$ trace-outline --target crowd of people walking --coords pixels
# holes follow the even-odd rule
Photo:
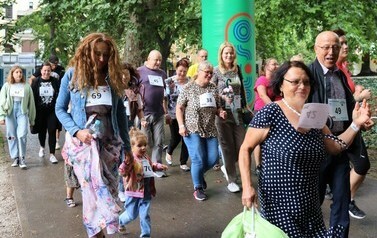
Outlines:
[[[208,53],[205,49],[199,49],[197,63],[192,65],[188,58],[179,59],[175,66],[175,74],[169,77],[161,68],[162,56],[158,50],[151,50],[143,66],[137,67],[121,61],[116,43],[108,34],[92,32],[81,40],[66,70],[59,65],[56,56],[51,56],[27,82],[19,66],[13,67],[0,93],[0,125],[7,124],[7,138],[12,166],[27,169],[26,154],[26,138],[30,125],[30,132],[39,136],[39,157],[45,157],[46,134],[48,134],[49,162],[57,164],[56,151],[60,149],[65,163],[64,174],[67,192],[67,207],[75,207],[73,189],[80,189],[82,197],[83,221],[88,237],[105,237],[105,233],[125,232],[127,224],[140,217],[140,237],[152,237],[150,212],[151,200],[156,194],[155,179],[169,176],[167,168],[179,160],[180,169],[191,174],[194,200],[203,201],[209,199],[206,190],[212,185],[206,181],[206,173],[220,163],[226,182],[226,189],[233,194],[242,191],[242,204],[247,207],[260,205],[262,217],[280,228],[290,237],[348,237],[350,216],[361,219],[366,214],[356,206],[354,197],[370,166],[365,146],[360,131],[370,129],[374,124],[371,118],[371,110],[367,101],[371,96],[370,91],[354,84],[346,66],[347,47],[344,34],[340,31],[324,31],[317,36],[314,47],[316,58],[308,67],[300,58],[293,58],[279,65],[277,59],[271,58],[264,61],[261,73],[253,89],[256,96],[254,105],[248,104],[242,71],[237,62],[237,52],[235,46],[226,41],[219,45],[217,66],[207,61]],[[301,127],[300,120],[303,108],[308,103],[329,104],[329,118],[319,127]],[[326,187],[330,187],[333,201],[329,227],[324,224],[321,207],[326,191]],[[258,172],[258,189],[252,186],[252,153]],[[64,147],[60,148],[58,140],[63,127],[65,131]],[[171,138],[165,138],[165,125],[169,126]],[[174,153],[180,144],[180,153]],[[246,115],[254,114],[253,120]]]

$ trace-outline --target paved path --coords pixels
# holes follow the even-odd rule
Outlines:
[[[207,238],[220,237],[223,229],[234,216],[242,211],[241,198],[241,193],[231,194],[226,190],[225,181],[220,171],[210,171],[206,177],[208,185],[207,191],[209,199],[203,202],[196,201],[192,195],[192,187],[190,174],[180,170],[175,159],[175,166],[170,167],[167,178],[156,179],[157,195],[152,201],[151,215],[152,225],[152,236],[158,238],[164,237],[171,238],[179,237],[183,238],[200,237]],[[38,158],[39,143],[36,135],[29,135],[27,159],[28,170],[24,171],[18,168],[9,168],[12,183],[14,187],[18,211],[24,238],[33,237],[46,238],[87,237],[82,224],[82,208],[80,192],[76,192],[74,198],[78,205],[76,208],[67,208],[64,201],[65,195],[65,190],[63,178],[63,162],[58,150],[57,155],[59,162],[56,166],[48,162],[48,157]],[[368,238],[377,237],[377,180],[367,179],[360,189],[357,199],[358,205],[367,212],[367,217],[362,220],[352,219],[350,237],[361,238]],[[106,237],[139,237],[139,221],[137,220],[127,227],[129,235],[112,235]],[[330,202],[326,201],[323,207],[326,221],[327,220]]]

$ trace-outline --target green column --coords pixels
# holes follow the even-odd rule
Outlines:
[[[203,48],[208,49],[208,59],[212,64],[217,65],[217,59],[218,49],[221,43],[225,41],[231,42],[237,48],[237,61],[241,68],[244,79],[244,83],[246,90],[248,104],[252,104],[254,97],[253,87],[256,79],[255,45],[254,0],[202,0],[202,38]]]

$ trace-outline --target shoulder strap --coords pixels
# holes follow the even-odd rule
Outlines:
[[[243,76],[240,68],[238,64],[237,66],[237,72],[240,79],[241,85],[241,92],[243,95],[243,97],[241,97],[241,104],[242,108],[245,108],[247,104],[246,99],[246,92],[244,87]]]

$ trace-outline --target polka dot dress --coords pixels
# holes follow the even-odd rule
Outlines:
[[[324,144],[320,130],[314,129],[305,134],[301,134],[294,129],[285,116],[279,106],[275,103],[270,103],[257,113],[249,127],[260,128],[270,128],[267,138],[261,145],[262,153],[262,164],[259,182],[259,197],[261,205],[261,212],[264,218],[273,224],[279,227],[290,237],[304,238],[323,237],[340,237],[342,228],[332,229],[328,232],[324,224],[319,197],[319,176],[320,166],[325,154]]]

